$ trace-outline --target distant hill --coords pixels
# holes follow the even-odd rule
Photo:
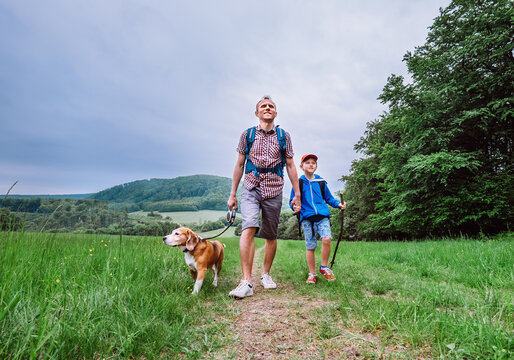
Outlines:
[[[8,195],[8,199],[73,199],[77,200],[86,199],[108,201],[109,207],[120,210],[126,210],[130,212],[141,211],[175,212],[180,211],[225,210],[232,182],[231,178],[209,175],[193,175],[168,179],[159,179],[139,180],[115,186],[93,194],[30,195]],[[284,190],[283,209],[287,209],[290,190],[290,185],[286,182],[289,188]]]
[[[214,210],[225,210],[231,186],[231,178],[208,175],[195,175],[168,179],[160,179],[140,180],[115,186],[87,197],[91,199],[108,201],[110,206],[120,209],[126,209],[130,211],[158,211],[162,212],[183,211]]]

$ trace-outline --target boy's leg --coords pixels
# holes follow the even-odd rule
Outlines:
[[[324,266],[328,266],[328,263],[331,250],[331,238],[322,238],[321,261],[321,265]]]
[[[316,273],[315,260],[315,249],[309,250],[308,248],[306,251],[306,257],[309,270],[309,273],[314,274]]]
[[[316,274],[315,259],[315,250],[317,247],[317,241],[315,233],[313,233],[313,225],[309,220],[304,220],[301,224],[303,231],[305,240],[306,248],[306,258],[310,274]]]

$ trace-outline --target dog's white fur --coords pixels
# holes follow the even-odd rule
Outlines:
[[[213,285],[217,286],[219,275],[222,265],[224,254],[224,249],[225,245],[218,241],[210,241],[201,239],[198,235],[188,228],[181,227],[176,229],[170,234],[163,237],[164,244],[174,247],[177,247],[185,253],[185,261],[195,282],[194,288],[191,294],[197,294],[200,290],[202,286],[206,271],[210,268],[214,276]]]

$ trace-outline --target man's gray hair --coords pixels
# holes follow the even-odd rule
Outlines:
[[[276,109],[276,105],[275,103],[272,99],[270,95],[264,95],[258,102],[256,105],[256,112],[258,109],[258,107],[261,102],[265,100],[268,100],[272,102],[275,106]]]

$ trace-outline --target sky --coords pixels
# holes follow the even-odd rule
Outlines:
[[[297,166],[303,154],[313,153],[319,156],[317,173],[327,180],[331,191],[342,188],[341,176],[349,174],[351,162],[361,156],[353,147],[365,133],[367,123],[378,118],[387,108],[377,99],[391,74],[409,76],[402,56],[425,43],[429,25],[450,0],[348,0],[204,1],[93,0],[57,1],[0,0],[0,194],[4,194],[18,180],[10,194],[73,194],[92,193],[135,180],[207,174],[231,178],[237,156],[236,148],[241,132],[259,122],[254,113],[257,101],[264,95],[271,95],[277,106],[278,115],[275,122],[291,134]]]

